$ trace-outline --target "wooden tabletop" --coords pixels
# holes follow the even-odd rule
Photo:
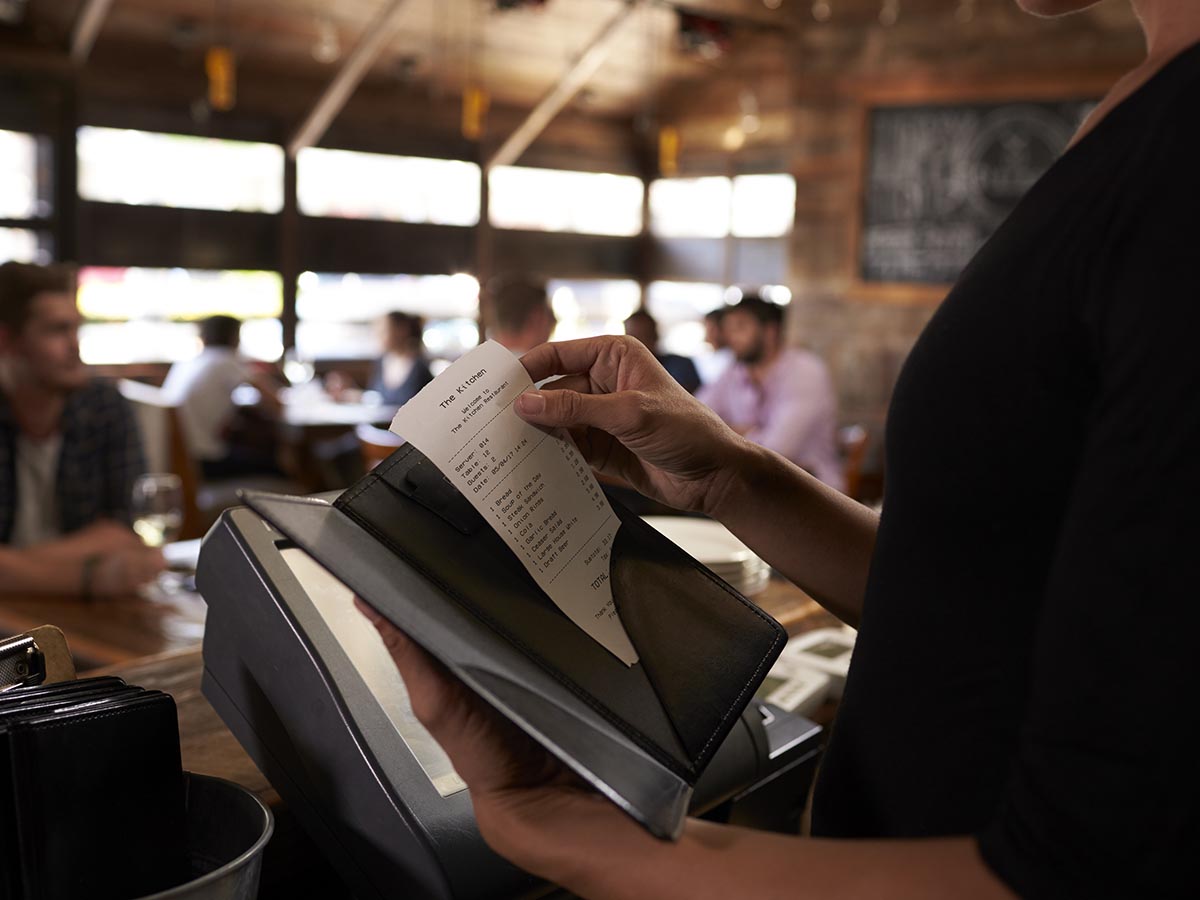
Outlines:
[[[296,428],[353,427],[360,424],[389,424],[398,407],[391,405],[335,402],[331,400],[307,401],[283,404],[281,419],[282,424]]]
[[[44,624],[53,624],[63,630],[79,670],[106,665],[121,664],[197,647],[202,641],[207,606],[197,593],[185,590],[169,591],[153,586],[139,595],[83,601],[75,598],[31,597],[0,595],[0,636],[19,634]]]

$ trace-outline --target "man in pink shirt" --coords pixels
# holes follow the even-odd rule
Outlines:
[[[828,369],[819,357],[808,351],[783,347],[783,308],[751,293],[725,312],[722,324],[724,338],[737,359],[716,382],[701,389],[697,396],[729,425],[754,442],[776,452],[805,469],[825,483],[840,490],[845,486],[836,444],[837,400]]]

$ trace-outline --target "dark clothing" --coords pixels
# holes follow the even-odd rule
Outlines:
[[[398,406],[405,404],[433,379],[427,360],[423,356],[415,359],[407,376],[399,385],[390,389],[384,384],[382,361],[377,362],[373,367],[368,389],[379,393],[383,404]]]
[[[112,384],[94,380],[68,396],[61,421],[62,444],[57,469],[56,489],[61,531],[66,534],[76,531],[101,518],[108,518],[127,523],[131,521],[132,484],[146,470],[141,441],[133,410]],[[16,496],[16,444],[19,431],[6,396],[0,391],[0,543],[9,543],[20,497]]]
[[[690,393],[694,394],[701,385],[701,380],[697,369],[693,360],[685,356],[674,354],[656,354],[656,358],[659,362],[674,379]]]
[[[1200,45],[1177,58],[1064,155],[1033,188],[968,267],[915,346],[895,389],[887,434],[887,490],[855,656],[814,801],[814,832],[839,837],[977,834],[985,861],[1018,895],[1050,898],[1195,897],[1200,853],[1200,651],[1200,368]]]

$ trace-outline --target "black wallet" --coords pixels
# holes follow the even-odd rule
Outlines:
[[[751,698],[785,643],[787,635],[775,621],[650,526],[609,497],[621,524],[612,549],[611,578],[616,608],[640,659],[628,668],[573,623],[549,599],[511,551],[468,502],[415,447],[405,445],[329,505],[313,499],[246,494],[247,504],[441,661],[471,688],[660,838],[678,836],[693,785]]]
[[[61,898],[128,898],[153,893],[178,884],[186,873],[184,799],[176,709],[170,695],[127,685],[119,678],[99,678],[9,691],[0,696],[0,853],[3,864],[0,898],[54,900]]]

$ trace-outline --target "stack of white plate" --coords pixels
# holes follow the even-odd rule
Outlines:
[[[762,591],[767,585],[770,575],[769,566],[726,528],[719,523],[711,520],[676,516],[645,516],[644,520],[744,595],[748,596]]]

